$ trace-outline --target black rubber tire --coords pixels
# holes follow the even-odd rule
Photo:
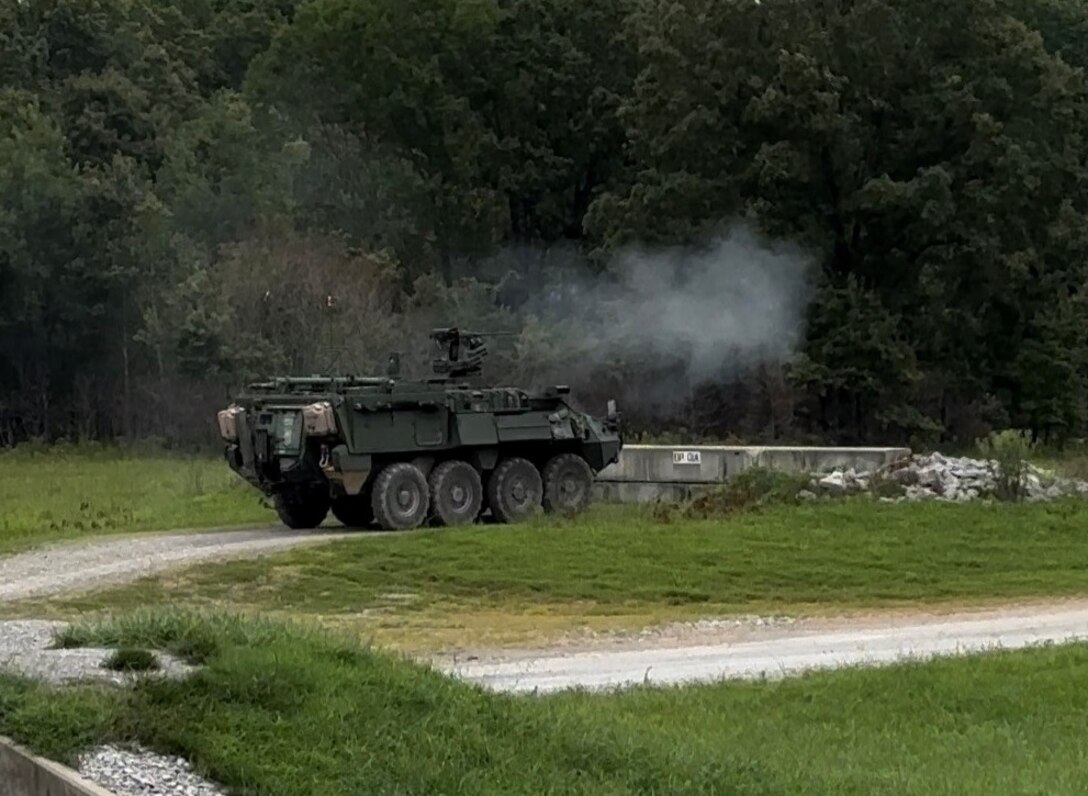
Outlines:
[[[419,527],[427,519],[430,502],[430,492],[427,480],[420,469],[411,463],[400,462],[388,465],[379,473],[373,487],[371,504],[374,516],[380,526],[386,530],[406,530]]]
[[[277,494],[274,499],[275,509],[282,523],[292,529],[310,529],[318,527],[327,516],[331,504],[327,490],[314,488],[310,489],[299,488],[284,491]]]
[[[487,497],[494,518],[500,523],[514,523],[519,522],[533,515],[541,505],[543,489],[540,473],[530,461],[519,457],[512,457],[501,461],[489,477],[487,487]]]
[[[331,512],[346,528],[367,528],[373,523],[374,515],[371,503],[371,495],[369,490],[365,490],[357,495],[344,495],[334,498],[331,503]]]
[[[454,460],[441,463],[433,469],[428,480],[431,498],[430,515],[432,521],[437,525],[452,526],[472,524],[480,514],[483,501],[483,488],[480,476],[476,469],[466,462]]]
[[[592,499],[593,473],[585,459],[576,454],[568,453],[555,456],[545,466],[543,472],[543,494],[542,503],[545,513],[571,515],[580,513],[587,509]]]

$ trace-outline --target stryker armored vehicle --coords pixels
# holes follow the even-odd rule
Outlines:
[[[609,401],[606,417],[597,418],[574,409],[568,401],[569,387],[555,386],[534,393],[519,388],[475,386],[467,380],[479,376],[487,350],[484,334],[446,327],[430,333],[440,355],[433,362],[434,377],[403,381],[399,376],[399,355],[393,354],[385,377],[335,376],[283,377],[252,384],[217,418],[228,464],[235,472],[272,499],[282,522],[290,528],[316,528],[330,512],[347,527],[365,527],[374,523],[387,530],[416,528],[424,523],[454,525],[473,523],[486,514],[501,523],[519,522],[537,511],[577,514],[590,503],[594,475],[617,459],[622,443],[615,401]]]

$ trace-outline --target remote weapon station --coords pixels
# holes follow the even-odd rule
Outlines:
[[[536,393],[519,388],[474,386],[466,380],[479,376],[487,353],[486,334],[445,327],[430,333],[440,355],[433,362],[434,377],[421,380],[399,379],[399,355],[393,354],[385,377],[338,376],[283,377],[252,384],[217,418],[229,467],[273,500],[282,523],[292,528],[316,528],[330,512],[346,526],[365,527],[375,522],[384,529],[411,529],[427,521],[440,525],[470,524],[488,512],[497,522],[518,522],[542,507],[545,512],[577,513],[589,505],[594,475],[617,459],[623,442],[614,400],[603,419],[575,410],[568,402],[569,387],[555,386]]]

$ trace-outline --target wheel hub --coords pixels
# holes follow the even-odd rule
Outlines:
[[[415,491],[406,486],[402,486],[396,493],[396,500],[398,508],[404,511],[409,512],[414,510],[416,502],[416,496]]]

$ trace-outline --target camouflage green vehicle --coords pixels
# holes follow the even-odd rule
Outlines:
[[[346,526],[409,529],[425,524],[450,525],[473,523],[486,514],[503,523],[519,522],[537,511],[577,513],[590,504],[594,475],[617,459],[622,443],[615,403],[610,400],[606,417],[600,419],[576,410],[567,402],[568,388],[558,385],[535,393],[514,387],[476,387],[463,380],[478,375],[487,352],[483,334],[451,328],[434,330],[431,335],[439,349],[432,379],[408,380],[399,379],[399,357],[393,354],[385,377],[329,376],[279,378],[252,384],[217,418],[228,464],[240,476],[273,499],[281,521],[290,528],[314,528],[324,521],[329,511]]]

